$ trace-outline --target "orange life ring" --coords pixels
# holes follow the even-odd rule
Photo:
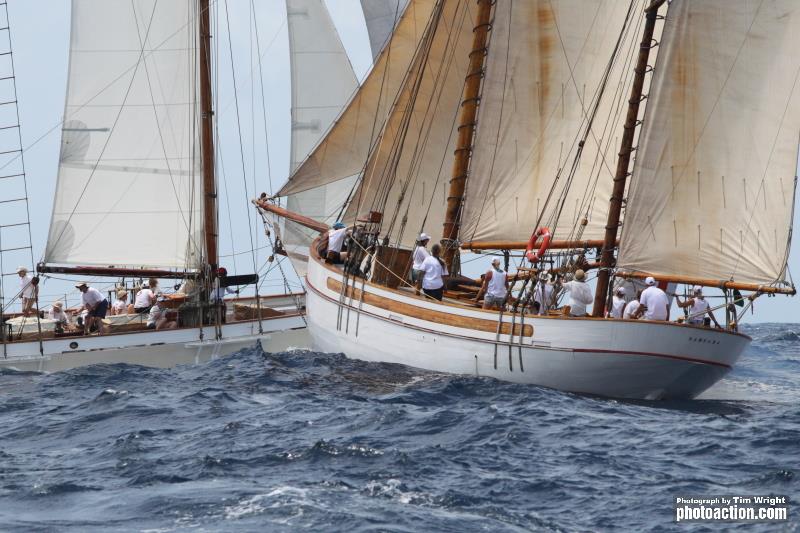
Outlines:
[[[540,227],[532,234],[527,244],[525,256],[532,264],[542,258],[549,247],[552,236],[550,229],[547,227]],[[540,236],[543,239],[538,251],[534,253],[533,249]]]

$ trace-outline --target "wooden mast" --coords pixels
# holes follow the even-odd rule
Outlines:
[[[468,71],[465,81],[462,100],[457,142],[449,187],[443,232],[441,241],[443,246],[443,259],[452,272],[453,260],[459,248],[457,244],[458,240],[463,199],[470,162],[486,56],[488,36],[491,29],[491,17],[494,0],[477,0],[478,7],[473,35],[473,40]]]
[[[646,19],[632,86],[615,176],[600,262],[592,316],[597,317],[604,316],[611,271],[615,263],[614,251],[618,233],[620,217],[633,147],[635,131],[638,124],[639,107],[642,100],[644,81],[647,70],[650,51],[653,46],[653,36],[659,8],[666,0],[653,0],[645,10]]]
[[[215,278],[218,261],[216,189],[214,160],[213,119],[213,101],[211,79],[211,38],[209,0],[199,0],[199,62],[201,125],[201,144],[203,183],[203,198],[204,234],[207,264],[210,268],[210,275],[209,280]]]

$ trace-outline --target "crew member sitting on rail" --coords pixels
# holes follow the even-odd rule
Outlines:
[[[85,282],[81,282],[75,285],[82,294],[82,301],[84,308],[87,312],[84,324],[84,334],[89,336],[93,327],[97,328],[98,334],[102,334],[104,331],[103,319],[105,318],[108,308],[108,300],[96,289],[90,286]]]
[[[482,285],[475,299],[476,304],[480,301],[481,297],[485,295],[483,305],[483,309],[492,309],[503,310],[505,306],[508,290],[508,282],[507,273],[501,269],[499,257],[492,260],[492,268],[487,271],[484,276]]]
[[[420,295],[420,287],[425,295],[440,301],[443,299],[444,283],[443,277],[449,275],[445,263],[440,259],[441,247],[439,244],[434,244],[431,249],[431,255],[424,260],[422,264],[422,274],[416,282],[416,294]]]
[[[622,318],[626,304],[625,296],[626,292],[625,287],[620,286],[615,289],[613,298],[612,299],[612,305],[609,316],[612,318]]]
[[[111,307],[111,315],[120,315],[127,314],[129,305],[127,301],[128,295],[127,291],[123,289],[119,289],[116,293],[117,298],[114,302]]]
[[[55,327],[56,331],[63,332],[70,324],[70,318],[63,308],[63,303],[60,301],[55,301],[48,313],[48,318],[55,321]]]
[[[647,277],[645,282],[648,287],[643,291],[639,299],[641,307],[637,312],[639,317],[643,315],[646,320],[668,321],[670,314],[670,302],[666,293],[656,285],[656,280],[652,277]]]
[[[347,252],[343,252],[342,250],[347,234],[347,229],[344,223],[337,221],[328,232],[328,242],[326,258],[326,262],[333,264],[340,264],[345,262],[347,258]]]
[[[134,311],[139,314],[149,312],[150,308],[155,304],[157,296],[158,286],[158,280],[154,278],[151,278],[148,283],[148,287],[143,287],[136,293],[136,297],[134,303]]]
[[[38,286],[33,283],[33,278],[30,276],[26,267],[21,266],[16,270],[20,278],[20,289],[19,294],[22,300],[22,312],[23,316],[30,316],[33,312],[33,307],[38,295]]]
[[[535,313],[544,316],[548,314],[548,310],[554,307],[554,282],[549,272],[543,271],[540,275],[537,283],[534,288],[533,299],[533,306]]]
[[[691,325],[703,325],[710,326],[710,321],[714,321],[713,322],[717,328],[721,327],[710,308],[710,304],[704,297],[702,291],[702,287],[698,286],[693,286],[693,296],[682,303],[676,294],[676,302],[679,307],[684,308],[689,308],[689,316],[686,322]],[[711,320],[706,324],[706,314]]]
[[[631,301],[626,304],[624,309],[622,319],[637,319],[639,316],[638,311],[640,308],[640,304],[639,299],[643,291],[639,290]]]
[[[165,329],[174,329],[178,327],[177,321],[174,320],[169,316],[171,311],[165,307],[162,310],[162,306],[166,300],[166,298],[161,296],[151,308],[148,314],[146,326],[149,329],[154,329],[158,330]]]
[[[427,246],[430,238],[426,233],[421,233],[418,238],[416,247],[413,254],[413,261],[411,274],[412,282],[415,283],[422,273],[422,264],[426,258],[430,256]]]
[[[564,284],[564,290],[570,293],[570,316],[583,317],[588,315],[586,306],[592,304],[593,298],[591,288],[585,282],[586,275],[583,270],[579,269],[575,271],[573,280]]]

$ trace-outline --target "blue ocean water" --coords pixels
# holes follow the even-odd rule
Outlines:
[[[291,531],[310,528],[319,531],[667,531],[688,529],[673,522],[674,495],[778,494],[796,500],[800,492],[800,325],[750,325],[753,345],[733,373],[699,400],[682,402],[622,402],[494,381],[424,372],[400,366],[352,361],[341,356],[301,351],[269,354],[254,348],[202,366],[163,370],[127,365],[100,365],[47,375],[12,372],[0,373],[0,530],[107,531]],[[788,524],[693,525],[690,530],[800,530],[799,508],[792,507]]]

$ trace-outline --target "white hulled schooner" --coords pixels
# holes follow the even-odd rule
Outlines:
[[[162,366],[203,361],[261,342],[266,349],[278,350],[305,344],[302,295],[255,296],[220,300],[210,296],[231,286],[258,284],[258,275],[226,276],[218,269],[218,226],[211,74],[212,51],[209,0],[72,0],[69,72],[57,185],[47,248],[37,270],[41,275],[62,274],[127,280],[152,278],[189,280],[196,289],[184,291],[165,303],[177,315],[178,329],[146,330],[146,314],[125,314],[108,317],[110,334],[86,337],[75,331],[58,331],[54,320],[15,317],[4,313],[0,365],[29,370],[58,370],[86,364],[124,362]]]
[[[477,375],[577,392],[627,398],[693,398],[731,370],[751,340],[737,326],[758,296],[796,293],[786,277],[796,183],[797,150],[800,133],[800,7],[793,0],[671,0],[410,0],[375,58],[372,70],[321,138],[279,192],[289,210],[270,197],[255,201],[259,210],[312,230],[301,240],[285,231],[281,238],[294,246],[295,262],[308,255],[305,271],[308,326],[317,348],[366,360],[395,362],[438,371]],[[697,285],[720,289],[724,327],[716,329],[673,322],[604,318],[614,283],[634,283],[649,275],[664,284]],[[512,299],[504,311],[485,311],[474,307],[475,281],[459,275],[461,253],[491,251],[517,262]],[[532,295],[545,270],[569,279],[578,268],[597,273],[593,316],[571,318],[556,308],[543,316],[532,312]],[[438,227],[451,273],[443,303],[414,295],[408,280],[411,250],[420,231],[433,233]],[[339,218],[353,228],[345,267],[327,264],[308,240]],[[294,94],[296,110],[326,96],[323,80]],[[547,252],[530,264],[517,251],[544,246]],[[293,64],[293,77],[303,72],[301,53]]]

